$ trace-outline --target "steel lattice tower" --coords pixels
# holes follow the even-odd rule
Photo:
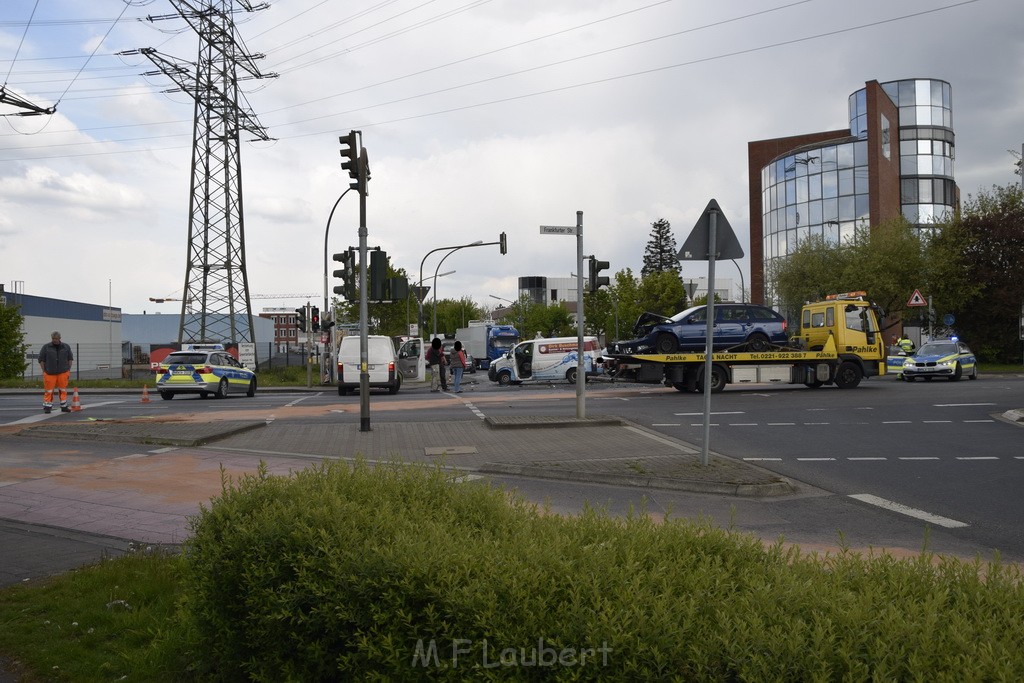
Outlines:
[[[146,55],[160,70],[172,80],[195,101],[189,208],[188,249],[178,342],[255,342],[246,267],[239,134],[242,129],[265,141],[270,139],[253,112],[240,105],[238,80],[275,77],[277,74],[261,74],[254,61],[264,55],[244,53],[233,19],[235,0],[209,0],[205,2],[170,0],[179,14],[149,18],[153,20],[184,18],[199,36],[198,61],[184,64],[148,48],[126,52]],[[236,0],[245,12],[267,8],[265,4],[254,6],[245,0]]]

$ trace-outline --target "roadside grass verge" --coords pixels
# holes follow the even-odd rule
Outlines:
[[[922,555],[910,560],[843,552],[829,556],[809,555],[779,542],[766,548],[759,539],[686,519],[655,522],[641,510],[621,519],[591,508],[576,517],[558,517],[501,489],[482,484],[452,484],[451,473],[426,466],[350,464],[334,460],[282,477],[260,471],[225,483],[221,495],[192,519],[192,533],[180,556],[131,556],[108,561],[38,585],[17,586],[0,593],[0,649],[26,662],[46,680],[262,680],[611,680],[759,681],[770,680],[1024,680],[1024,587],[1016,567]],[[118,599],[132,605],[131,611],[111,609]],[[87,664],[72,671],[70,662],[87,657]]]

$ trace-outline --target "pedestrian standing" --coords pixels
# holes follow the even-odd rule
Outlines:
[[[445,376],[445,361],[441,339],[436,336],[432,341],[425,355],[425,360],[429,365],[431,372],[431,392],[437,392],[442,388],[447,392],[447,382]]]
[[[45,413],[50,413],[53,406],[53,394],[56,387],[59,391],[59,399],[62,412],[70,412],[67,400],[67,388],[74,357],[70,346],[62,342],[60,332],[54,331],[51,336],[51,343],[44,345],[39,353],[38,360],[43,373],[44,387],[43,409]]]
[[[453,389],[455,393],[462,393],[461,382],[464,372],[467,367],[467,359],[461,341],[454,341],[451,363],[453,376]]]

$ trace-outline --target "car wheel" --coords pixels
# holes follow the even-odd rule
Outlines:
[[[727,375],[724,369],[718,365],[712,365],[710,389],[711,393],[718,393],[724,390],[727,383]],[[703,376],[703,367],[697,382],[697,392],[704,393]]]
[[[511,373],[507,371],[504,371],[497,374],[497,383],[501,386],[506,386],[510,385],[512,381],[511,377]]]
[[[389,394],[394,395],[398,393],[401,387],[401,380],[397,377],[395,381],[391,386],[388,387]]]
[[[978,379],[978,372],[977,365],[975,364],[972,369],[972,373],[968,376],[970,380],[974,380]]]
[[[228,382],[226,378],[222,378],[218,385],[217,391],[215,395],[217,399],[225,399],[228,395]]]
[[[836,374],[835,381],[836,386],[842,389],[850,389],[858,386],[862,378],[861,371],[857,364],[850,361],[845,361],[840,364]]]
[[[656,337],[655,348],[658,354],[664,354],[675,353],[679,347],[679,342],[677,337],[673,334],[665,333],[661,333]]]
[[[957,362],[954,369],[954,373],[948,379],[951,381],[957,381],[961,379],[962,375],[962,368],[959,362]]]
[[[159,393],[162,399],[165,400],[169,400],[173,399],[174,395],[173,392],[167,391],[160,391]]]
[[[747,339],[747,348],[752,352],[766,352],[771,346],[770,341],[766,335],[759,333],[754,333]]]
[[[577,381],[577,368],[570,368],[566,373],[566,379],[569,384],[575,384]]]
[[[256,393],[257,386],[257,382],[256,378],[251,378],[248,389],[246,393],[247,397],[254,397]]]

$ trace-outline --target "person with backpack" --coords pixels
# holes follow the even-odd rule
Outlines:
[[[464,372],[467,367],[467,358],[461,341],[455,340],[451,357],[451,363],[453,378],[453,387],[454,393],[462,393],[461,384],[462,377]]]
[[[448,391],[446,372],[446,363],[440,338],[435,337],[426,352],[425,359],[431,371],[431,392],[436,392],[440,390]]]

